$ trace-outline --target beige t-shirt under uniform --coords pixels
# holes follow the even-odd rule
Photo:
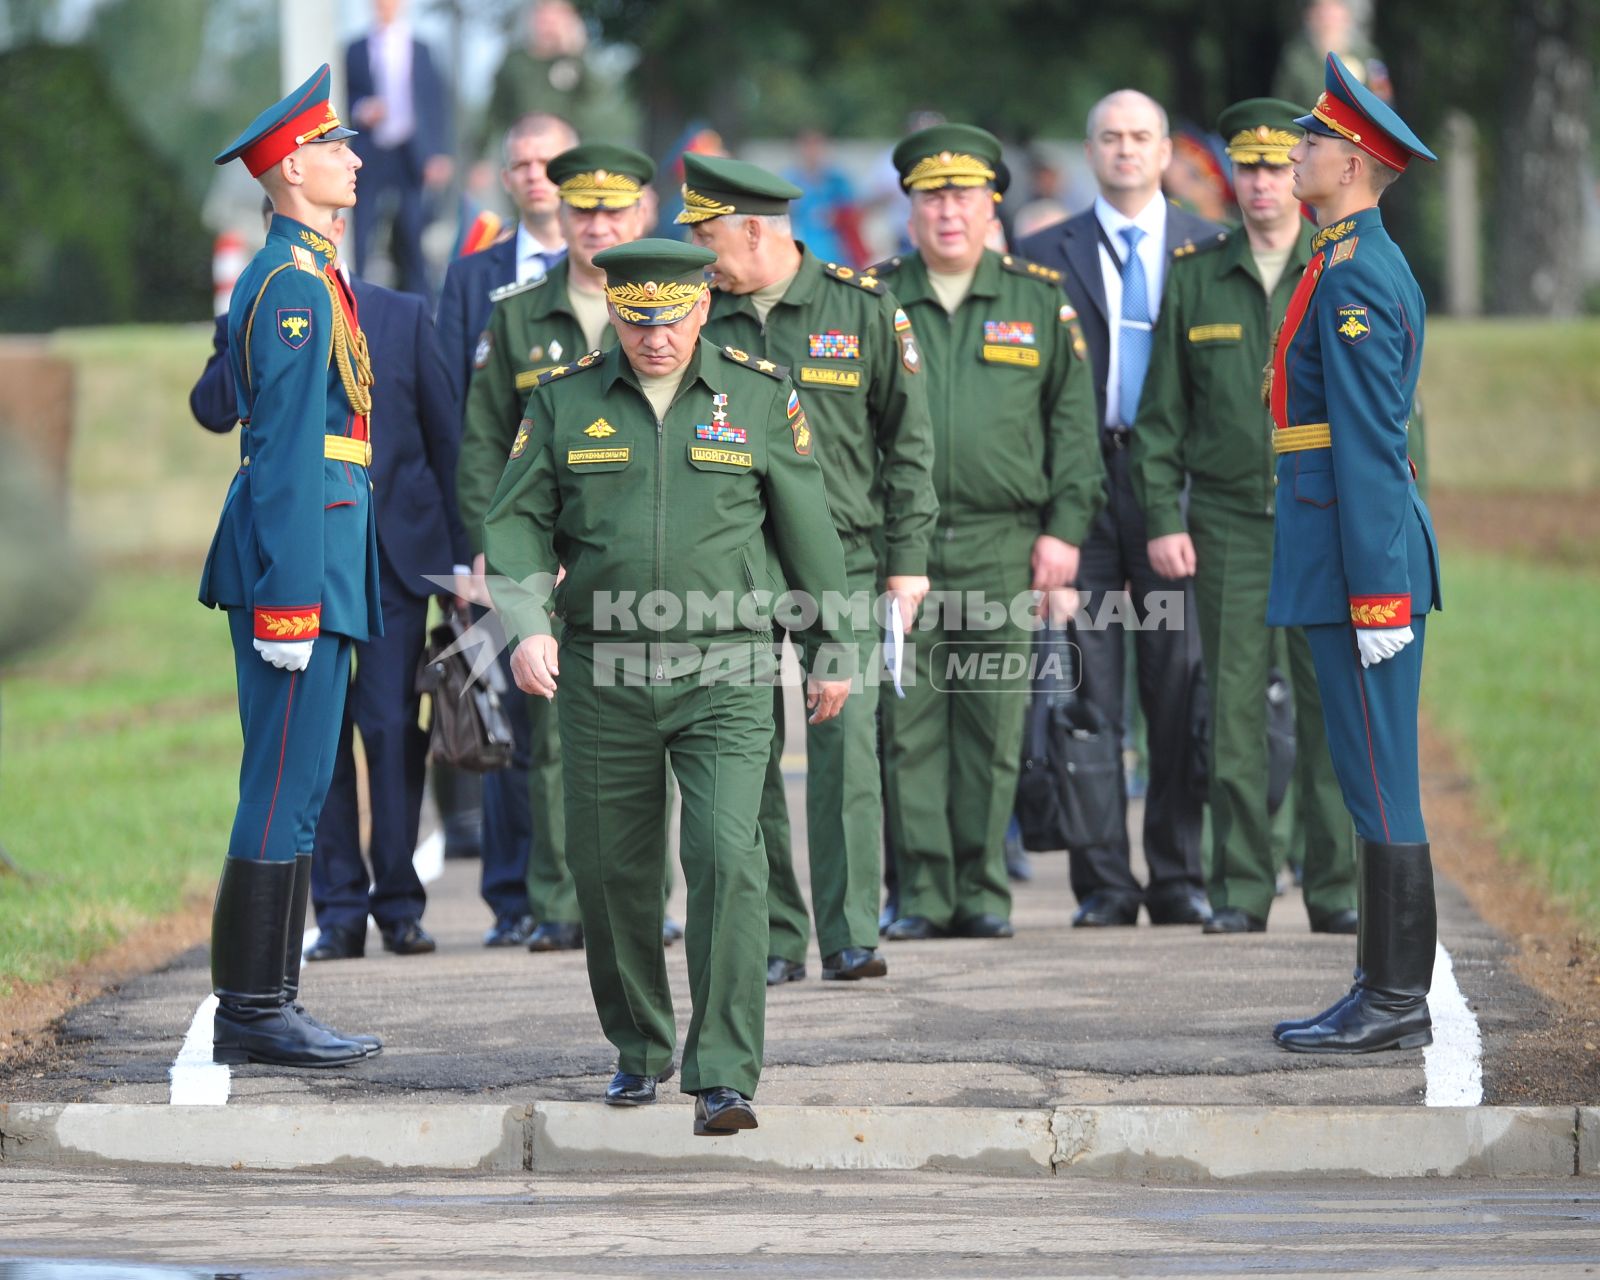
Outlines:
[[[764,324],[772,308],[782,299],[798,273],[798,269],[786,277],[753,293],[750,298],[759,318]]]
[[[1270,296],[1279,282],[1286,268],[1294,246],[1292,244],[1280,250],[1265,251],[1252,248],[1251,253],[1262,279],[1266,293]]]
[[[930,266],[927,271],[929,282],[939,303],[951,315],[961,304],[970,291],[977,269],[975,264],[970,270],[952,274],[935,271]]]
[[[607,300],[603,292],[588,292],[582,290],[574,284],[569,284],[568,293],[571,306],[583,332],[587,349],[592,351],[600,347],[602,337],[609,322]]]
[[[635,371],[640,387],[650,404],[658,423],[662,422],[682,381],[687,368],[687,361],[683,366],[669,374],[657,376],[644,375]]]

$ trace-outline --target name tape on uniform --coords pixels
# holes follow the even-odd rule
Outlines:
[[[1224,341],[1240,341],[1242,337],[1242,325],[1234,323],[1216,323],[1189,327],[1187,336],[1190,343],[1195,344]]]
[[[748,468],[753,465],[753,457],[751,453],[732,450],[701,447],[691,447],[690,456],[692,461],[713,463]]]
[[[863,379],[860,369],[824,368],[801,366],[800,379],[803,384],[850,388],[859,388]]]
[[[568,466],[578,466],[604,463],[627,462],[631,459],[631,447],[622,447],[582,449],[568,450],[567,460]]]
[[[1036,347],[1014,346],[985,343],[982,348],[982,359],[986,362],[1012,365],[1031,368],[1041,366],[1041,353]]]

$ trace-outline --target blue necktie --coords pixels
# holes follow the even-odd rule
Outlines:
[[[1119,332],[1119,417],[1123,425],[1131,426],[1135,420],[1143,383],[1148,369],[1152,348],[1152,328],[1146,271],[1136,248],[1146,233],[1135,225],[1121,229],[1120,234],[1128,246],[1121,270],[1122,293]]]

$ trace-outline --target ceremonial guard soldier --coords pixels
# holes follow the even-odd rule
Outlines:
[[[1103,468],[1097,445],[1094,394],[1074,310],[1060,295],[1060,272],[983,247],[1007,178],[997,138],[971,126],[941,124],[901,141],[892,156],[911,203],[918,252],[876,266],[870,274],[893,290],[917,335],[918,358],[925,359],[935,444],[934,483],[939,512],[927,566],[940,616],[927,608],[914,636],[915,668],[904,699],[884,699],[889,822],[898,867],[900,917],[885,930],[890,941],[940,936],[1010,937],[1010,897],[1003,842],[1013,807],[1028,686],[1024,656],[1029,647],[1017,599],[1073,586],[1080,547],[1101,499]]]
[[[1343,1000],[1311,1019],[1280,1024],[1275,1033],[1283,1047],[1300,1052],[1349,1053],[1427,1045],[1432,1037],[1427,999],[1436,949],[1436,919],[1430,854],[1419,799],[1417,724],[1425,615],[1441,605],[1437,544],[1407,456],[1407,427],[1422,361],[1424,300],[1404,257],[1385,230],[1378,199],[1414,158],[1436,159],[1405,123],[1330,54],[1324,90],[1312,112],[1296,122],[1308,131],[1291,152],[1295,196],[1315,208],[1319,229],[1276,341],[1266,394],[1275,427],[1278,508],[1267,622],[1302,627],[1310,643],[1335,771],[1357,831],[1361,905],[1356,982]]]
[[[602,1027],[619,1054],[607,1101],[623,1106],[650,1102],[673,1069],[674,1021],[661,939],[667,761],[682,793],[681,856],[688,892],[686,943],[693,1013],[683,1049],[683,1089],[697,1095],[694,1131],[713,1135],[756,1126],[752,1099],[762,1064],[767,942],[766,863],[757,816],[772,735],[771,598],[762,588],[777,579],[817,601],[845,591],[844,559],[813,450],[813,432],[788,379],[774,362],[700,340],[710,301],[702,274],[715,255],[695,246],[653,238],[599,253],[619,347],[557,366],[539,377],[484,528],[492,592],[519,643],[512,664],[520,688],[555,702],[561,720],[569,861],[584,929],[589,976]],[[849,693],[856,641],[847,622],[824,628],[807,691],[814,720],[831,719]],[[551,605],[563,625],[560,643],[551,635]]]
[[[1329,756],[1309,647],[1299,628],[1279,634],[1265,624],[1276,500],[1270,418],[1260,401],[1260,378],[1290,297],[1309,257],[1313,231],[1291,190],[1289,151],[1303,131],[1293,121],[1304,109],[1273,99],[1251,99],[1228,108],[1217,122],[1233,166],[1244,226],[1171,261],[1131,444],[1131,480],[1146,522],[1151,565],[1166,578],[1194,578],[1207,683],[1212,700],[1210,787],[1213,846],[1208,892],[1214,915],[1204,928],[1210,934],[1262,931],[1275,896],[1276,868],[1268,808],[1267,688],[1276,645],[1286,641],[1296,723],[1294,818],[1304,841],[1304,894],[1313,932],[1356,932],[1354,834]]]
[[[468,395],[456,485],[463,519],[474,554],[483,551],[483,522],[538,375],[616,342],[607,314],[603,272],[594,265],[595,253],[638,238],[644,230],[643,194],[655,171],[649,157],[623,147],[592,144],[577,146],[553,157],[546,170],[562,201],[558,214],[569,252],[544,275],[495,290],[490,322],[478,343]],[[525,880],[528,905],[537,927],[523,940],[533,952],[581,948],[583,939],[575,893],[566,865],[559,732],[555,710],[543,699],[529,699],[526,714],[526,744],[518,754],[525,765],[530,823],[526,866],[508,867],[497,877],[486,864],[486,894],[509,894]],[[496,903],[498,919],[515,919],[515,913]],[[499,891],[491,881],[502,879],[520,882]],[[524,727],[519,713],[513,728]]]
[[[330,781],[349,678],[351,644],[381,633],[376,535],[368,474],[371,371],[352,293],[336,270],[329,233],[335,210],[355,205],[358,161],[329,100],[328,66],[258,117],[216,160],[219,165],[240,157],[266,190],[275,210],[265,243],[234,285],[228,342],[241,429],[241,465],[229,489],[203,574],[199,599],[227,612],[233,642],[244,744],[238,807],[215,905],[212,942],[213,987],[217,998],[213,1055],[217,1062],[323,1067],[355,1061],[377,1048],[375,1039],[334,1033],[305,1013],[296,1000],[306,899],[316,825]]]
[[[871,274],[820,260],[790,234],[789,203],[804,193],[755,164],[689,153],[685,158],[684,209],[676,221],[690,225],[695,242],[717,253],[707,338],[788,366],[806,408],[855,600],[873,601],[885,590],[900,602],[902,624],[909,629],[927,588],[927,547],[937,508],[932,482],[933,442],[921,357],[908,318],[884,284]],[[806,825],[811,893],[824,979],[853,980],[881,976],[888,970],[877,949],[883,814],[877,741],[879,627],[859,617],[863,686],[834,720],[807,726]],[[769,985],[803,978],[810,923],[793,867],[782,766],[785,730],[781,689],[774,701],[775,728],[762,805],[762,832],[769,864]],[[795,636],[803,650],[811,638]]]

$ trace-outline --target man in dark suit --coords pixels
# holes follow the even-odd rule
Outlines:
[[[475,348],[486,328],[493,305],[490,295],[495,289],[537,278],[565,254],[565,241],[556,215],[560,204],[556,185],[547,178],[547,162],[578,143],[577,135],[566,121],[551,115],[528,115],[515,123],[504,138],[500,180],[519,212],[515,232],[487,248],[454,260],[447,271],[436,315],[436,325],[449,370],[459,418],[473,371]]]
[[[453,169],[449,101],[427,46],[413,38],[402,0],[373,0],[374,28],[346,48],[346,74],[351,117],[362,128],[356,147],[365,167],[361,181],[362,208],[354,228],[355,274],[366,277],[375,232],[382,221],[393,220],[393,257],[401,290],[432,297],[421,241],[424,223],[423,192],[447,185]]]
[[[1141,888],[1131,871],[1128,836],[1113,844],[1071,850],[1071,878],[1080,906],[1073,923],[1078,926],[1133,925],[1143,903],[1154,924],[1203,924],[1212,916],[1202,885],[1201,852],[1202,796],[1189,777],[1195,748],[1191,726],[1199,662],[1198,643],[1183,624],[1193,596],[1188,580],[1175,584],[1156,574],[1149,561],[1144,516],[1131,487],[1128,453],[1168,261],[1219,235],[1223,229],[1168,204],[1161,194],[1161,177],[1172,157],[1166,114],[1152,98],[1124,89],[1101,100],[1090,112],[1085,150],[1101,192],[1090,210],[1020,242],[1019,253],[1063,272],[1065,290],[1075,304],[1093,365],[1107,477],[1107,500],[1083,545],[1078,581],[1088,625],[1075,629],[1082,656],[1082,692],[1122,733],[1126,618],[1138,620],[1134,636],[1139,695],[1148,731],[1149,771],[1143,846],[1149,870],[1149,888]],[[1116,804],[1125,804],[1125,789],[1118,771]],[[1131,610],[1120,596],[1131,587]]]
[[[364,953],[367,915],[377,919],[385,948],[403,955],[433,951],[434,942],[420,925],[427,897],[413,867],[428,743],[417,723],[420,703],[413,683],[424,640],[428,599],[439,591],[428,578],[447,575],[468,557],[465,534],[456,511],[454,473],[459,441],[443,360],[421,299],[356,280],[352,283],[374,367],[373,417],[382,427],[373,433],[371,474],[377,527],[384,635],[357,645],[355,671],[347,698],[332,780],[317,829],[312,868],[312,898],[321,935],[306,957],[312,960],[358,957]],[[224,434],[237,424],[225,325],[219,328],[214,353],[190,396],[191,409],[203,427]],[[370,878],[360,848],[353,742],[353,730],[361,730],[371,797]],[[334,241],[341,239],[343,222],[335,222]]]
[[[479,343],[485,340],[496,292],[541,279],[566,253],[566,243],[557,218],[560,201],[556,184],[547,177],[548,162],[578,142],[572,127],[554,115],[527,115],[511,127],[503,142],[501,181],[519,211],[515,233],[482,251],[455,260],[447,272],[437,314],[438,331],[449,374],[458,439]],[[527,784],[531,755],[531,733],[525,700],[519,697],[505,703],[514,738],[512,763],[505,769],[482,776],[481,894],[496,921],[485,936],[485,946],[518,946],[527,944],[535,930],[527,884],[532,823]],[[484,573],[481,553],[471,566],[475,576]],[[476,593],[474,603],[487,607],[487,594]],[[502,651],[501,660],[509,676],[509,654]]]

